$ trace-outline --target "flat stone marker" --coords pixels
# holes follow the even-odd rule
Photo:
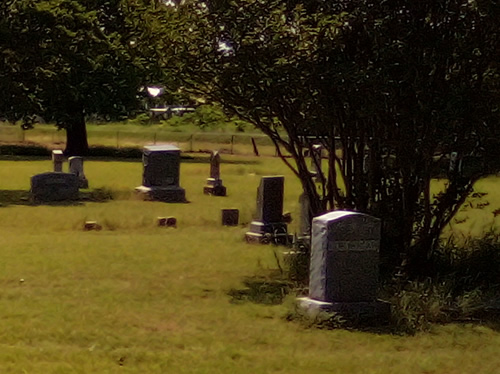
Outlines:
[[[237,209],[223,209],[221,210],[222,220],[222,225],[225,226],[237,226],[239,222],[239,210]]]
[[[54,172],[62,172],[63,170],[64,155],[62,150],[53,150],[52,153],[53,168]]]
[[[374,217],[361,213],[345,211],[334,211],[315,218],[312,222],[310,271],[309,280],[309,297],[299,299],[300,305],[307,309],[323,310],[340,313],[347,316],[358,315],[370,315],[377,316],[386,315],[390,312],[388,304],[377,301],[378,275],[381,221]]]
[[[77,200],[79,197],[79,181],[77,176],[69,173],[55,172],[47,172],[41,174],[35,175],[31,177],[31,194],[34,201],[41,202],[66,201]]]
[[[179,186],[180,172],[180,149],[173,145],[155,145],[151,146],[145,146],[143,150],[143,177],[142,186],[135,188],[136,192],[151,200],[157,200],[167,202],[186,202],[185,190]]]
[[[78,156],[68,157],[69,168],[69,172],[76,175],[78,177],[80,184],[80,188],[89,188],[88,181],[85,176],[83,168],[83,157]]]
[[[284,243],[288,241],[289,237],[287,230],[287,225],[283,219],[284,176],[266,176],[261,179],[257,192],[257,211],[255,219],[251,222],[250,231],[246,233],[246,240],[250,243],[262,243],[267,241],[268,233],[276,242]]]
[[[210,164],[210,177],[208,178],[204,187],[204,194],[207,194],[215,196],[226,196],[226,187],[222,185],[224,184],[220,178],[220,155],[218,151],[214,151],[211,153]]]

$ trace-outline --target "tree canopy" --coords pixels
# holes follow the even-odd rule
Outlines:
[[[37,114],[54,121],[67,132],[66,154],[85,154],[87,147],[85,128],[85,115],[96,114],[106,118],[119,118],[137,109],[140,102],[138,92],[141,86],[159,79],[162,74],[159,68],[161,58],[154,46],[154,28],[160,25],[152,15],[156,10],[156,2],[147,0],[124,1],[120,0],[97,1],[65,0],[6,0],[0,6],[0,114],[14,120]],[[162,18],[169,15],[162,11]]]
[[[280,154],[289,153],[294,161],[282,157],[299,178],[310,201],[312,216],[337,208],[361,211],[383,218],[383,256],[390,270],[402,262],[421,269],[438,242],[440,234],[469,194],[475,181],[494,170],[492,153],[498,143],[499,127],[499,6],[497,1],[439,0],[430,2],[388,1],[307,1],[247,0],[235,1],[187,2],[178,12],[192,19],[173,39],[184,47],[175,54],[179,58],[177,68],[186,78],[185,84],[255,125],[273,140]],[[315,143],[322,144],[328,152],[328,168],[316,178],[311,175],[303,150],[312,148]],[[438,176],[446,178],[445,188],[438,193],[431,193],[431,180]],[[456,159],[463,167],[450,168],[450,159]]]

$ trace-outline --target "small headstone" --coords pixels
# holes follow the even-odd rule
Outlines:
[[[283,208],[284,180],[284,176],[266,176],[261,179],[257,192],[257,213],[255,219],[251,222],[250,231],[246,233],[246,240],[250,243],[267,243],[270,235],[273,242],[284,243],[288,242],[289,238],[287,230],[287,225],[283,219]]]
[[[64,155],[62,150],[53,150],[52,153],[53,168],[54,172],[62,172],[63,170]]]
[[[214,151],[211,153],[210,164],[210,176],[207,180],[206,184],[204,187],[204,194],[207,194],[215,196],[226,196],[226,187],[222,185],[224,184],[220,178],[220,156],[218,151]]]
[[[177,226],[177,219],[174,217],[167,217],[166,222],[166,227],[172,227],[176,228]]]
[[[31,178],[31,194],[34,201],[41,202],[63,201],[70,200],[77,200],[79,197],[79,181],[75,174],[57,172],[48,172],[32,176]]]
[[[174,229],[177,225],[177,221],[175,217],[159,217],[158,216],[157,221],[158,226],[163,227],[174,227]]]
[[[98,231],[102,230],[102,226],[95,221],[86,221],[84,225],[84,231],[94,231],[92,230]]]
[[[77,176],[79,180],[80,184],[80,188],[84,188],[85,189],[89,187],[88,182],[84,174],[83,167],[83,157],[78,156],[68,157],[69,168],[69,172]]]
[[[150,200],[157,200],[167,202],[186,202],[185,190],[179,186],[180,172],[180,149],[173,145],[156,145],[152,146],[145,146],[143,152],[143,181],[142,186],[135,188],[136,192]]]
[[[347,316],[371,315],[375,317],[388,313],[388,305],[377,300],[378,274],[381,221],[374,217],[361,213],[345,211],[334,211],[312,219],[311,253],[309,287],[309,297],[300,299],[301,305],[307,309],[314,309],[340,313]]]
[[[223,209],[221,210],[222,218],[222,225],[225,226],[237,226],[239,222],[239,210],[237,209]]]

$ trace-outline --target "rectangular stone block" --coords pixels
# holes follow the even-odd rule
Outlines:
[[[237,209],[223,209],[221,210],[222,220],[222,225],[225,226],[237,226],[239,222],[239,210]]]
[[[77,176],[69,173],[55,172],[49,172],[45,173],[39,174],[31,177],[31,194],[34,201],[41,202],[63,201],[68,200],[77,200],[79,197],[79,181]]]
[[[261,180],[257,193],[257,213],[255,220],[267,223],[283,222],[283,207],[284,185],[284,176],[264,176]]]
[[[155,145],[153,146],[145,146],[143,152],[143,186],[150,187],[159,187],[178,186],[179,184],[180,168],[180,149],[173,145]]]

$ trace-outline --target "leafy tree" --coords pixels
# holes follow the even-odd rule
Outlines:
[[[311,204],[311,214],[316,215],[331,209],[350,209],[364,212],[383,218],[383,236],[382,255],[387,270],[392,270],[403,262],[409,271],[423,272],[443,230],[472,190],[475,180],[493,171],[492,154],[498,143],[499,123],[499,5],[495,0],[377,1],[307,1],[247,0],[237,1],[216,0],[207,2],[192,2],[178,8],[178,13],[192,19],[171,39],[178,45],[176,70],[183,76],[187,87],[204,95],[259,128],[273,140],[280,155],[291,154],[293,162],[283,156],[284,161],[300,179]],[[311,149],[316,142],[322,144],[328,152],[328,168],[318,176],[319,184],[311,175],[303,149]],[[435,196],[431,190],[431,180],[439,175],[446,178],[445,188]],[[461,160],[463,168],[450,168],[450,157]]]
[[[94,1],[71,0],[6,0],[0,6],[0,113],[8,118],[15,120],[34,114],[38,114],[57,123],[59,127],[66,129],[67,140],[65,153],[69,155],[84,155],[88,148],[85,124],[85,115],[95,114],[109,118],[120,118],[137,109],[140,103],[138,93],[140,86],[153,81],[162,75],[159,68],[161,59],[153,44],[141,42],[154,36],[154,29],[158,24],[152,15],[156,10],[156,2],[148,0],[123,1],[119,0]],[[169,16],[162,12],[163,19]]]

